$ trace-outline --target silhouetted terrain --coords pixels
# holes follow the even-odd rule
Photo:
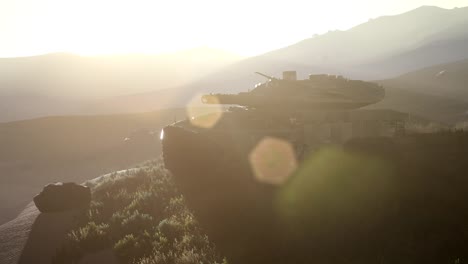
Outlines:
[[[451,124],[468,120],[468,60],[463,60],[455,62],[429,67],[402,75],[396,78],[379,81],[386,89],[386,96],[384,100],[368,108],[387,108],[409,113],[418,116],[423,117],[428,120]]]
[[[62,263],[188,263],[226,263],[200,227],[197,220],[186,206],[184,198],[174,185],[172,177],[159,161],[143,163],[137,168],[101,176],[84,183],[92,189],[93,201],[89,210],[77,210],[53,213],[39,213],[32,202],[16,219],[0,226],[0,234],[4,239],[0,240],[0,264],[16,263],[23,264],[35,263],[39,264]]]
[[[410,114],[410,120],[412,116],[416,121],[420,118],[424,118],[427,121],[439,122],[444,124],[451,125],[468,120],[467,109],[468,111],[468,103],[465,101],[417,92],[405,90],[399,87],[386,86],[386,96],[384,100],[374,105],[367,107],[370,109],[393,109]]]
[[[468,23],[468,7],[449,10],[431,6],[424,6],[402,14],[391,16],[385,16],[374,19],[345,31],[334,31],[308,39],[285,48],[265,54],[270,60],[274,60],[307,64],[307,65],[329,69],[330,73],[343,74],[353,78],[375,79],[386,78],[420,68],[453,60],[458,60],[467,57],[467,45],[462,45],[468,38],[466,27]],[[442,44],[447,47],[452,47],[452,49],[440,49],[429,52],[428,47]],[[421,53],[429,57],[410,55]],[[358,67],[366,64],[373,64],[371,67]]]
[[[460,38],[454,39],[447,39],[435,41],[417,48],[413,50],[385,58],[368,64],[356,66],[356,73],[364,78],[380,79],[395,76],[430,66],[455,61],[466,58],[467,50],[468,36],[460,36]]]
[[[34,194],[39,192],[44,185],[52,181],[68,181],[81,182],[107,172],[123,169],[140,162],[157,157],[160,153],[159,131],[163,126],[186,117],[186,109],[174,109],[148,113],[99,116],[78,116],[52,117],[6,123],[0,123],[0,224],[16,216],[25,205],[30,202]],[[200,111],[214,111],[208,108]]]
[[[252,71],[268,72],[269,74],[279,76],[282,71],[288,69],[296,69],[300,74],[317,73],[340,74],[351,78],[366,79],[386,79],[420,68],[467,58],[468,51],[466,26],[468,22],[468,8],[462,8],[449,10],[430,6],[424,6],[400,15],[379,17],[345,31],[333,31],[307,39],[287,47],[241,61],[224,69],[216,74],[203,79],[215,81],[230,80],[227,85],[221,86],[221,81],[218,86],[228,89],[241,89],[234,80],[244,80],[243,87],[248,80],[251,86],[257,80],[251,75]],[[436,50],[429,48],[434,46],[441,47]]]
[[[394,138],[373,138],[353,139],[341,147],[325,146],[311,154],[284,185],[270,185],[257,181],[251,171],[247,157],[234,159],[230,156],[219,155],[219,146],[208,138],[195,133],[165,138],[163,142],[165,163],[173,173],[176,182],[202,226],[220,251],[233,263],[311,263],[315,262],[338,263],[442,263],[463,262],[468,259],[467,235],[466,231],[467,207],[466,201],[468,168],[465,159],[468,148],[468,134],[464,132],[446,132],[433,134],[405,136]],[[205,155],[198,155],[177,151],[185,148],[200,150]]]
[[[110,174],[87,182],[93,191],[93,201],[89,212],[69,212],[40,215],[32,204],[15,220],[0,227],[1,235],[9,239],[0,241],[5,264],[19,259],[21,263],[48,263],[53,258],[57,264],[86,259],[90,263],[173,263],[191,260],[206,263],[221,263],[223,253],[229,263],[307,263],[316,262],[339,263],[374,263],[379,262],[406,263],[464,263],[468,257],[466,226],[467,208],[466,202],[467,184],[464,176],[468,171],[466,161],[468,138],[467,132],[444,132],[433,134],[404,136],[392,139],[384,138],[353,139],[342,147],[325,147],[311,154],[285,184],[274,186],[256,181],[242,160],[225,160],[207,144],[193,144],[193,150],[204,150],[198,153],[180,153],[180,161],[188,156],[196,159],[178,163],[172,175],[158,163],[147,163],[138,168],[124,172]],[[16,248],[26,246],[22,252]],[[48,243],[41,243],[48,236]]]
[[[379,82],[390,90],[394,87],[404,90],[438,96],[468,102],[468,60],[459,60],[459,61],[438,65],[407,73],[395,78]]]

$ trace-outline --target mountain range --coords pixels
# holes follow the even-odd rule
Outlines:
[[[120,96],[152,91],[185,85],[202,77],[219,68],[241,59],[242,57],[220,50],[203,47],[170,54],[160,55],[148,55],[138,54],[114,56],[83,57],[77,55],[60,53],[29,57],[0,59],[0,122],[18,120],[55,115],[90,114],[127,112],[123,109],[99,110],[101,102]],[[139,109],[128,109],[135,113]]]
[[[379,80],[397,79],[401,75],[424,68],[468,58],[468,7],[451,9],[428,6],[424,6],[402,14],[376,18],[345,31],[333,31],[312,37],[286,47],[246,59],[218,50],[202,48],[166,55],[153,56],[145,55],[132,55],[93,57],[82,57],[69,54],[52,54],[33,57],[0,59],[0,122],[44,116],[79,114],[98,114],[151,111],[171,107],[181,107],[199,93],[210,92],[233,92],[246,91],[265,79],[252,73],[258,71],[278,77],[283,70],[296,70],[300,79],[311,73],[337,74],[356,79]],[[444,97],[460,100],[459,94],[443,93]],[[418,85],[413,92],[425,93]],[[404,90],[410,91],[413,87],[407,86]]]
[[[140,104],[140,108],[171,103],[181,107],[191,98],[201,93],[213,92],[230,93],[250,90],[257,83],[266,80],[252,73],[256,71],[279,77],[284,70],[297,70],[299,78],[306,78],[309,73],[316,74],[325,73],[343,75],[347,77],[375,81],[383,85],[387,91],[387,99],[374,107],[383,107],[414,114],[429,120],[445,123],[455,123],[466,119],[468,93],[466,87],[468,72],[468,7],[449,10],[430,6],[424,6],[403,14],[374,19],[345,31],[334,31],[308,39],[287,47],[258,56],[245,59],[225,67],[214,73],[187,85],[173,89],[136,95],[132,99],[143,102],[152,102],[148,105]],[[131,101],[122,98],[115,105]],[[410,102],[407,98],[416,99]]]
[[[449,10],[430,6],[424,6],[400,15],[379,17],[345,31],[333,31],[326,34],[307,39],[285,48],[265,54],[270,59],[306,64],[311,66],[324,68],[332,73],[343,74],[353,78],[366,79],[380,79],[393,77],[419,68],[467,57],[467,45],[459,45],[460,41],[466,43],[468,36],[466,28],[468,24],[468,7]],[[420,59],[415,61],[422,54],[429,55],[426,61]],[[442,47],[457,47],[457,49],[446,50]],[[407,61],[414,61],[412,64],[403,63]],[[435,47],[439,47],[436,51]]]

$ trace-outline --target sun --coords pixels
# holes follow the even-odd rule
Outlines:
[[[332,30],[344,30],[364,22],[373,17],[401,13],[415,8],[423,4],[424,0],[399,0],[380,3],[369,0],[346,1],[342,0],[318,1],[292,0],[288,1],[248,0],[227,1],[205,0],[190,1],[186,0],[163,1],[159,0],[86,0],[74,1],[52,0],[19,0],[15,1],[0,1],[0,34],[2,38],[0,45],[0,56],[28,55],[62,51],[88,55],[132,53],[162,53],[207,46],[246,56],[253,56],[290,45],[311,37],[315,34],[322,34]],[[431,4],[447,7],[467,5],[467,0],[444,1],[440,0],[431,0]]]

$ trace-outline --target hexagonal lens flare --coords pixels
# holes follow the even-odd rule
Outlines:
[[[196,95],[192,99],[187,105],[186,109],[189,120],[192,125],[202,128],[212,128],[219,121],[222,116],[222,108],[220,104],[215,103],[220,101],[215,96],[211,100],[217,101],[214,103],[210,103],[210,107],[203,106],[200,99],[202,95]]]
[[[249,154],[249,160],[253,173],[258,181],[270,184],[278,185],[283,184],[296,169],[297,167],[297,161],[294,149],[288,141],[282,139],[271,137],[264,137]]]

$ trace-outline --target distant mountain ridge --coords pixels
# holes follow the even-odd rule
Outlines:
[[[110,107],[99,105],[103,101],[112,100],[121,96],[182,86],[194,81],[216,70],[243,58],[231,53],[206,47],[201,47],[174,53],[161,55],[150,55],[134,54],[126,55],[86,57],[65,53],[56,53],[38,56],[15,58],[0,58],[0,122],[10,121],[57,115],[68,115],[110,113],[135,112],[141,109],[138,103],[127,109],[114,105]],[[153,106],[140,111],[147,111],[151,109],[161,109],[162,107]]]
[[[409,91],[428,94],[443,97],[450,98],[456,100],[468,102],[468,59],[437,65],[404,74],[396,78],[382,81],[382,84],[393,87],[399,87],[404,90]]]
[[[468,36],[467,30],[454,30],[462,28],[468,21],[468,7],[455,9],[446,9],[429,6],[424,6],[399,15],[379,17],[345,31],[334,31],[308,39],[284,48],[265,54],[271,58],[313,65],[317,64],[338,68],[348,65],[359,65],[403,53],[442,39],[459,39]],[[443,33],[450,30],[451,34]]]
[[[452,62],[467,58],[468,50],[468,38],[462,39],[450,39],[437,41],[407,52],[393,56],[385,58],[369,64],[356,66],[351,72],[351,73],[364,78],[381,79],[386,79],[390,77],[396,77],[402,74],[430,66]]]
[[[457,60],[468,57],[468,20],[468,7],[453,9],[446,9],[430,6],[424,6],[399,15],[379,17],[345,31],[332,31],[328,33],[310,38],[284,48],[264,54],[261,58],[289,63],[309,65],[309,70],[323,69],[333,74],[342,74],[354,78],[375,79],[388,78],[417,68],[408,66],[403,63],[395,62],[399,68],[399,72],[379,70],[379,66],[390,67],[384,63],[394,57],[401,57],[410,52],[417,52],[418,49],[444,42],[448,46],[452,45],[451,42],[458,42],[462,41],[465,45],[457,50],[456,55],[446,59],[444,54],[426,54],[441,57],[430,61],[420,61],[417,67],[423,67],[451,61],[455,56]],[[359,69],[359,65],[373,65],[370,67]],[[368,73],[369,69],[375,72]],[[455,50],[451,50],[452,55]]]
[[[219,68],[234,62],[242,58],[230,53],[204,47],[169,54],[159,55],[147,55],[137,54],[87,57],[64,53],[56,53],[30,57],[12,58],[0,58],[0,96],[35,96],[39,95],[55,97],[61,96],[76,97],[116,96],[179,86],[195,80]]]
[[[241,60],[235,56],[207,48],[162,56],[122,56],[99,59],[91,59],[68,55],[51,55],[44,57],[9,59],[0,59],[0,107],[5,114],[0,114],[0,121],[13,120],[60,114],[94,114],[151,111],[164,108],[184,106],[190,99],[200,93],[213,92],[231,93],[250,90],[256,83],[266,81],[252,72],[259,71],[274,76],[281,76],[281,71],[296,70],[299,78],[305,78],[309,74],[322,73],[343,75],[351,79],[384,80],[423,68],[468,59],[468,7],[451,9],[428,6],[424,6],[399,15],[379,17],[345,31],[332,31],[271,52]],[[26,98],[36,97],[33,101]],[[95,96],[90,98],[83,94]],[[23,67],[24,63],[31,66]],[[220,57],[227,59],[219,61]]]
[[[297,70],[299,78],[303,78],[310,74],[322,73],[343,75],[353,79],[375,80],[392,78],[404,73],[430,66],[460,60],[468,57],[468,26],[468,7],[452,9],[446,9],[429,6],[424,6],[400,15],[386,16],[374,19],[345,31],[334,31],[307,39],[295,44],[270,52],[243,60],[223,68],[216,72],[194,83],[188,84],[185,88],[191,91],[201,86],[203,92],[233,92],[246,91],[264,79],[252,73],[258,71],[279,77],[284,70]]]
[[[430,120],[451,124],[468,121],[468,59],[463,60],[429,67],[404,74],[395,78],[379,81],[386,89],[386,96],[384,100],[375,105],[370,108],[389,108],[417,115]]]

